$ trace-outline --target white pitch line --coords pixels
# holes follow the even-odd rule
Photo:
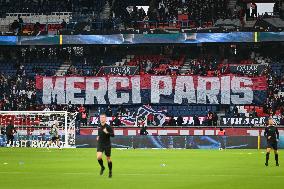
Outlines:
[[[274,178],[272,177],[279,178],[284,178],[284,175],[250,175],[236,174],[232,175],[218,174],[191,174],[186,176],[201,177],[240,177],[244,177],[263,178]],[[145,175],[152,176],[164,176],[177,175],[175,174],[170,174],[148,173],[119,173],[114,175],[123,176],[141,176]],[[73,172],[66,172],[64,173],[43,173],[46,174],[55,174],[74,175],[91,175],[98,174],[95,172],[83,172],[79,173]],[[30,174],[33,172],[9,172],[5,171],[7,172],[0,172],[0,174]],[[35,173],[38,174],[40,173]]]
[[[130,174],[119,174],[117,175],[131,176],[141,176],[145,175],[156,176],[167,176],[171,174],[154,174],[140,173],[132,173],[134,174],[128,173]]]
[[[24,174],[26,172],[0,172],[0,174]]]
[[[154,176],[157,175],[161,176],[166,175],[171,175],[169,174],[154,174],[140,173],[135,173],[131,174],[133,173],[129,173],[125,174],[123,173],[121,174],[116,174],[116,175],[131,176],[139,176],[148,175],[152,176],[150,175]],[[97,174],[95,173],[64,173],[62,174],[75,175],[86,175],[91,174],[89,175]]]

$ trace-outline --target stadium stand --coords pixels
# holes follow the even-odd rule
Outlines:
[[[176,117],[180,116],[185,117],[189,116],[208,117],[212,112],[217,114],[223,117],[264,117],[272,115],[280,116],[284,113],[283,109],[284,105],[284,69],[283,54],[275,53],[272,50],[278,47],[271,46],[269,50],[263,46],[262,49],[255,49],[241,56],[237,56],[232,52],[222,58],[213,55],[219,50],[209,47],[204,47],[200,48],[196,47],[176,47],[152,48],[151,52],[145,47],[133,47],[133,50],[126,47],[100,47],[74,46],[72,47],[31,48],[23,47],[0,48],[0,67],[1,73],[0,86],[0,90],[5,92],[0,94],[0,110],[65,110],[69,108],[76,112],[78,106],[57,104],[57,99],[53,99],[51,105],[42,105],[36,95],[35,81],[35,77],[40,75],[45,76],[89,76],[118,75],[122,76],[127,75],[138,75],[143,76],[144,74],[161,75],[182,75],[187,74],[205,76],[218,76],[232,73],[242,76],[266,76],[268,85],[266,94],[260,93],[255,94],[260,100],[265,101],[264,106],[254,105],[203,105],[199,104],[193,105],[158,105],[154,104],[150,105],[153,111],[166,111],[166,115]],[[89,118],[107,110],[111,108],[111,115],[129,116],[138,111],[141,105],[105,106],[86,106]],[[132,72],[123,72],[128,66],[137,68]],[[108,67],[118,69],[116,70],[103,69]],[[185,54],[189,51],[194,52],[189,55]],[[235,66],[240,70],[236,73]],[[258,66],[261,71],[254,69]],[[246,72],[241,71],[245,68]],[[248,50],[245,47],[243,51]],[[175,54],[179,51],[179,55]],[[209,124],[205,122],[201,124]]]
[[[36,1],[3,1],[0,1],[1,10],[0,15],[0,27],[1,35],[27,35],[64,34],[120,33],[125,32],[127,33],[160,32],[184,31],[181,29],[186,29],[190,31],[203,30],[212,32],[244,30],[245,31],[276,31],[283,30],[283,21],[280,17],[281,8],[281,2],[276,1],[274,11],[266,14],[253,17],[247,11],[248,4],[241,1],[217,0],[186,0],[182,1],[178,0],[159,0],[135,2],[118,0],[112,1],[99,0],[95,1],[88,1],[84,0],[76,1],[56,1],[52,0]]]
[[[279,168],[278,158],[281,165],[284,143],[284,0],[0,0],[0,166],[1,188],[50,188],[52,184],[57,188],[103,188],[168,189],[209,188],[252,189],[275,188],[284,184],[284,169]],[[260,14],[260,6],[268,2],[270,8],[274,5],[273,11]],[[109,181],[104,179],[108,170],[108,177]]]

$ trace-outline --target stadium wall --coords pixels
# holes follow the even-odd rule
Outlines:
[[[228,149],[258,149],[258,143],[261,149],[263,149],[266,147],[266,140],[264,136],[260,136],[260,144],[258,141],[258,136],[211,136],[207,135],[199,136],[157,136],[149,135],[147,136],[117,136],[112,139],[112,148],[149,148],[160,149],[169,148],[192,149],[217,149],[221,148]],[[49,140],[49,136],[36,136],[33,135],[29,136],[16,136],[14,144],[15,147],[23,147],[42,148],[46,148]],[[96,135],[78,135],[76,137],[75,146],[73,147],[80,148],[96,148],[97,144]],[[284,137],[282,134],[280,137],[280,141],[278,145],[279,149],[284,149]],[[0,147],[6,146],[6,137],[0,135]],[[60,145],[64,146],[64,140],[62,140]],[[56,147],[55,145],[52,147]]]
[[[0,36],[0,45],[67,45],[90,44],[109,44],[113,45],[124,44],[164,44],[168,43],[173,44],[187,44],[210,43],[220,43],[233,42],[237,43],[242,42],[258,42],[275,41],[279,42],[284,40],[284,32],[231,32],[227,33],[189,33],[167,34],[123,34],[101,35],[50,35],[28,36]]]
[[[219,128],[209,127],[179,127],[175,126],[177,127],[151,127],[147,128],[147,130],[150,136],[214,136],[218,134]],[[265,135],[264,134],[264,127],[260,128],[249,128],[242,127],[244,128],[232,127],[223,127],[226,133],[226,136],[261,136]],[[115,135],[118,136],[134,136],[136,137],[140,135],[140,128],[136,127],[130,127],[126,128],[121,127],[119,128],[115,128]],[[81,136],[95,135],[96,136],[98,132],[96,128],[80,128],[80,132],[79,132]],[[278,128],[280,135],[284,137],[284,130],[283,126]]]

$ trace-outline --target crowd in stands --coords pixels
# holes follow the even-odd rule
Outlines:
[[[93,112],[98,112],[106,111],[107,116],[117,116],[118,120],[122,116],[128,116],[132,114],[136,107],[122,106],[110,106],[100,109],[100,107],[76,106],[69,103],[66,105],[58,105],[56,98],[52,100],[52,104],[48,105],[41,105],[36,95],[35,80],[35,75],[44,75],[49,76],[58,75],[58,69],[63,64],[68,64],[70,68],[59,74],[60,75],[70,75],[89,76],[100,75],[99,69],[104,66],[114,66],[118,67],[135,66],[139,68],[135,74],[178,75],[188,74],[206,76],[218,76],[229,73],[228,64],[266,65],[260,73],[253,73],[254,76],[266,76],[268,85],[267,99],[263,106],[251,105],[244,107],[250,115],[254,117],[274,115],[283,115],[284,111],[284,77],[283,54],[279,53],[275,53],[278,46],[267,48],[252,50],[246,53],[233,54],[226,45],[223,48],[228,51],[222,55],[215,48],[209,47],[193,47],[181,48],[177,47],[173,48],[167,47],[162,48],[158,47],[152,47],[151,52],[145,47],[133,47],[132,50],[127,47],[92,47],[72,47],[32,48],[22,47],[24,48],[8,47],[0,49],[0,65],[1,69],[0,78],[0,110],[26,110],[65,110],[73,112],[76,111],[80,112],[80,117],[82,124],[87,125],[87,117],[89,117],[89,109],[93,109]],[[202,115],[206,117],[206,121],[202,124],[212,125],[216,125],[218,118],[217,114],[220,108],[209,110],[203,109],[201,113],[196,116],[193,110],[189,115],[181,115],[184,116],[192,116],[197,117]],[[172,114],[176,111],[186,113],[184,109],[173,109],[166,114],[171,118],[168,125],[180,125],[181,119],[174,120],[174,117],[180,116]],[[228,112],[227,116],[240,116],[240,111],[237,106],[227,107]],[[55,62],[59,62],[55,69],[50,69],[50,64],[55,64]],[[123,57],[128,56],[129,53],[134,55],[130,56],[122,61]],[[176,71],[169,71],[171,67],[175,67]],[[192,52],[190,55],[186,55],[185,51]],[[110,56],[117,57],[113,59],[108,59]],[[120,60],[118,65],[114,60]],[[159,109],[159,106],[155,106],[154,109]],[[180,56],[175,52],[180,52]],[[116,125],[120,123],[116,120]],[[248,51],[246,47],[244,51]]]
[[[159,2],[158,11],[160,16],[162,20],[168,20],[172,18],[172,17],[176,18],[180,15],[188,15],[188,20],[193,20],[197,22],[198,23],[201,21],[211,21],[215,20],[219,18],[227,18],[228,16],[227,1],[225,0],[187,0],[183,1],[175,0],[162,0]]]
[[[52,105],[43,105],[39,104],[37,99],[35,85],[35,80],[24,74],[24,66],[20,65],[15,68],[17,70],[15,75],[8,75],[0,74],[0,88],[1,92],[0,97],[0,110],[3,111],[60,111],[64,110],[71,112],[77,111],[77,106],[71,105],[73,104],[61,105],[57,104],[56,99],[54,99]],[[78,107],[78,111],[81,112],[79,109]]]
[[[152,0],[143,4],[144,8],[137,6],[130,1],[114,0],[115,1],[105,0],[94,1],[82,0],[77,2],[69,0],[60,1],[48,0],[29,0],[21,1],[9,0],[11,1],[2,0],[0,3],[0,16],[10,12],[15,13],[36,13],[49,14],[52,12],[72,12],[72,16],[68,19],[68,23],[64,20],[60,19],[55,22],[46,25],[47,21],[43,23],[35,22],[29,23],[25,23],[21,17],[13,22],[10,26],[11,31],[20,35],[33,35],[46,34],[49,30],[56,34],[64,33],[70,31],[77,33],[93,32],[100,31],[104,32],[111,31],[121,31],[123,28],[127,30],[131,28],[140,29],[163,28],[173,28],[177,29],[184,28],[211,28],[216,27],[215,23],[221,24],[216,21],[235,20],[234,23],[238,26],[240,25],[236,23],[242,22],[240,26],[244,26],[246,20],[259,18],[256,3],[246,3],[238,0],[234,8],[228,6],[228,0]],[[279,16],[281,11],[281,3],[277,0],[274,7],[273,14]],[[260,16],[264,18],[271,16],[267,14]],[[110,10],[103,13],[108,6]]]
[[[0,0],[1,11],[0,14],[7,13],[34,13],[49,14],[52,12],[83,12],[84,9],[90,8],[94,8],[94,6],[97,1],[89,1],[79,0],[75,1],[67,0],[20,0],[22,1],[14,0]]]

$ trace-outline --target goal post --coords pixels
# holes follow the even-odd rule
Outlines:
[[[49,132],[51,127],[56,120],[59,124],[59,129],[60,141],[63,147],[68,148],[75,147],[75,124],[77,113],[72,113],[65,111],[0,111],[0,127],[5,127],[11,122],[11,120],[17,131],[16,144],[16,146],[21,147],[46,147],[47,143],[47,140],[49,140],[50,136]]]

